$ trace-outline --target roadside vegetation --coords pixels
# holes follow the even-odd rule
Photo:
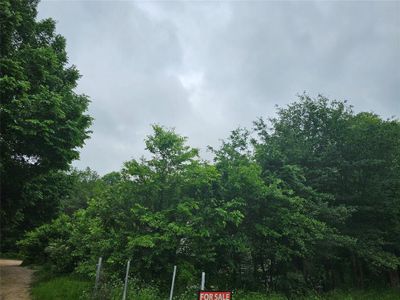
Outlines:
[[[72,275],[53,278],[43,278],[35,283],[32,288],[32,300],[88,300],[93,299],[93,282],[87,281]],[[376,289],[360,290],[349,289],[347,290],[336,290],[321,294],[311,293],[293,299],[302,300],[396,300],[400,299],[400,289],[390,289],[374,288]],[[139,287],[135,281],[130,280],[127,299],[142,300],[151,300],[168,299],[168,293],[160,293],[156,287]],[[282,294],[270,294],[268,295],[261,293],[242,291],[234,291],[233,300],[284,300],[291,299]],[[122,281],[104,288],[99,298],[114,300],[120,300],[122,295]],[[185,293],[173,298],[179,300],[197,300],[196,294],[195,290],[189,291]]]
[[[31,290],[33,300],[57,300],[55,299],[72,300],[85,299],[85,295],[91,286],[90,282],[84,281],[73,276],[65,276],[52,279],[43,280],[34,284]]]

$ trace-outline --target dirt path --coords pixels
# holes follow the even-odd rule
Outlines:
[[[17,260],[0,259],[0,300],[30,300],[29,290],[29,286],[31,282],[32,278],[33,270],[19,266],[23,261]]]

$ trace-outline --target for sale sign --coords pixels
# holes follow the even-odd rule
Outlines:
[[[232,298],[232,293],[229,291],[200,291],[199,294],[199,300],[231,300]]]

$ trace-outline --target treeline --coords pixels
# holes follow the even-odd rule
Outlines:
[[[355,113],[345,102],[331,101],[321,96],[314,99],[302,94],[297,102],[277,111],[276,118],[256,120],[252,129],[237,129],[216,149],[210,148],[214,157],[213,163],[199,159],[198,150],[187,145],[186,139],[171,130],[155,124],[154,131],[145,141],[149,157],[125,162],[122,170],[99,177],[89,170],[84,172],[62,173],[65,179],[74,178],[74,182],[59,200],[61,214],[49,224],[43,225],[28,233],[18,244],[27,261],[51,265],[55,272],[75,272],[93,277],[98,257],[103,256],[110,277],[122,277],[126,260],[131,259],[131,274],[144,282],[154,282],[161,286],[169,284],[172,267],[178,265],[177,284],[179,288],[198,284],[201,271],[206,271],[209,287],[224,289],[242,289],[267,292],[278,291],[293,295],[310,291],[325,291],[348,286],[363,288],[375,286],[398,286],[400,259],[400,122],[396,120],[384,120],[372,113]]]

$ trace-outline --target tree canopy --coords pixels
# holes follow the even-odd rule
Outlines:
[[[12,241],[21,229],[19,225],[29,220],[35,210],[34,202],[40,205],[41,199],[27,194],[29,189],[28,185],[37,184],[38,177],[51,176],[58,170],[67,170],[71,161],[79,157],[78,149],[90,135],[88,130],[92,119],[86,113],[89,102],[88,96],[77,94],[74,90],[80,75],[75,66],[68,64],[68,57],[65,49],[66,41],[61,35],[55,33],[55,21],[51,19],[36,21],[37,13],[36,9],[38,1],[28,0],[0,0],[0,18],[1,26],[0,63],[1,135],[0,140],[1,154],[0,172],[1,180],[1,224],[2,246],[7,247],[9,237]],[[46,221],[54,215],[54,207],[50,214],[43,213],[41,222]]]
[[[166,286],[173,265],[179,265],[178,287],[195,286],[201,271],[206,271],[214,287],[284,292],[289,295],[298,295],[310,290],[325,291],[350,284],[359,287],[381,284],[398,285],[399,253],[399,147],[400,122],[393,120],[384,120],[371,113],[355,114],[345,102],[331,101],[321,96],[315,99],[302,95],[297,102],[279,110],[275,119],[255,121],[253,130],[240,128],[232,132],[219,148],[210,148],[214,156],[214,162],[203,161],[198,155],[198,150],[187,145],[187,140],[172,130],[155,124],[152,133],[145,141],[148,157],[126,162],[120,172],[114,172],[96,180],[102,185],[92,195],[87,207],[68,215],[62,214],[58,219],[31,232],[19,244],[28,259],[50,263],[58,272],[73,271],[92,277],[97,258],[103,255],[107,272],[110,276],[122,276],[124,262],[133,259],[132,273],[145,282],[156,282],[160,286]]]

